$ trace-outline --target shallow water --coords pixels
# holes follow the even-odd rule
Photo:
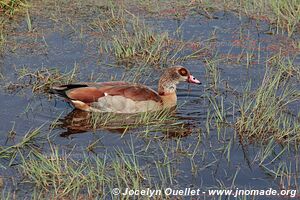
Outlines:
[[[207,97],[214,96],[214,91],[209,87],[211,80],[206,71],[207,67],[203,58],[199,56],[199,59],[189,60],[181,64],[189,68],[193,75],[204,83],[200,86],[180,84],[178,88],[178,107],[175,115],[179,121],[186,126],[187,131],[181,135],[156,131],[151,132],[150,136],[158,136],[162,137],[169,134],[167,138],[159,140],[143,137],[143,127],[131,130],[122,136],[119,129],[101,128],[97,130],[84,129],[71,131],[67,129],[69,116],[73,109],[69,104],[58,98],[49,99],[46,94],[33,94],[30,89],[25,89],[18,92],[11,92],[1,89],[0,94],[1,105],[0,122],[1,145],[7,145],[16,143],[31,129],[41,126],[43,131],[48,132],[52,122],[58,118],[65,123],[62,127],[57,127],[51,132],[53,143],[73,152],[72,156],[82,158],[81,152],[91,143],[99,139],[101,144],[101,148],[97,148],[95,153],[112,152],[117,148],[122,148],[127,154],[131,151],[128,145],[132,143],[136,152],[140,152],[139,161],[141,165],[150,165],[154,176],[159,180],[153,159],[161,160],[165,157],[160,146],[169,147],[168,155],[171,160],[177,160],[172,164],[173,170],[177,171],[176,182],[169,183],[168,187],[181,188],[190,187],[205,190],[209,188],[221,188],[221,183],[226,187],[230,187],[264,189],[271,187],[275,189],[281,188],[280,179],[268,174],[255,158],[263,148],[256,144],[243,146],[235,136],[234,131],[231,127],[221,127],[219,134],[216,127],[211,127],[207,130],[206,123],[209,111],[214,112]],[[242,92],[246,86],[248,81],[252,81],[252,91],[260,85],[265,71],[265,60],[272,55],[276,54],[281,46],[287,56],[296,57],[299,66],[299,55],[281,44],[287,44],[290,39],[280,36],[267,34],[270,28],[267,24],[244,18],[239,18],[230,13],[214,13],[215,19],[207,19],[200,15],[191,16],[181,20],[145,18],[146,23],[157,31],[168,31],[170,36],[175,39],[182,38],[187,41],[192,41],[200,45],[209,44],[211,48],[206,52],[209,57],[232,58],[232,62],[227,60],[217,65],[221,80],[217,87],[219,94],[217,99],[223,98],[225,108],[230,108],[226,112],[227,121],[234,121],[237,114],[233,114],[232,103],[238,100],[225,87],[226,83],[237,92]],[[89,80],[91,74],[100,75],[102,81],[107,81],[112,76],[121,77],[126,70],[122,67],[110,67],[105,63],[113,63],[113,58],[106,55],[99,57],[98,48],[95,37],[87,34],[78,39],[78,34],[67,29],[62,31],[47,31],[41,35],[23,34],[25,25],[20,27],[20,35],[15,34],[13,39],[20,45],[14,52],[5,51],[0,69],[5,78],[1,84],[5,85],[16,79],[16,74],[11,72],[16,68],[27,67],[31,69],[38,69],[44,67],[54,67],[64,71],[70,71],[75,65],[79,66],[78,82]],[[267,165],[271,168],[281,162],[285,162],[294,166],[299,156],[292,153],[281,160]],[[234,62],[241,52],[249,52],[254,55],[248,67],[245,61],[245,57],[241,58],[242,62]],[[192,172],[191,158],[185,155],[184,151],[191,153],[196,148],[197,153],[193,160],[196,167],[196,173]],[[153,80],[145,75],[146,84],[156,89],[157,84],[157,76]],[[13,128],[16,133],[15,141],[6,141],[7,134]],[[7,177],[13,170],[8,169],[0,176]],[[279,153],[281,149],[280,145],[275,145],[274,154]],[[181,143],[180,151],[174,149],[179,139]],[[297,114],[300,106],[296,104],[292,109]],[[70,118],[82,117],[86,114],[79,113]],[[41,22],[46,27],[51,27],[51,22]],[[198,147],[196,142],[201,135],[202,141]],[[173,34],[180,27],[180,35]],[[226,150],[227,143],[231,143],[230,150]],[[295,182],[300,181],[300,177],[296,177]],[[150,140],[152,144],[145,148]],[[214,36],[214,41],[207,41]],[[266,197],[259,197],[256,199],[266,199]],[[6,186],[10,187],[9,180]],[[220,133],[222,138],[217,138]],[[154,74],[160,72],[156,70]],[[297,169],[293,169],[296,174]]]

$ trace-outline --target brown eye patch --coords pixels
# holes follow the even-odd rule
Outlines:
[[[182,69],[178,69],[180,70],[178,71],[180,75],[185,76],[189,75],[188,74],[188,71],[184,68],[180,68]]]

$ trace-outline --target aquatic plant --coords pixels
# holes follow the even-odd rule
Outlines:
[[[206,8],[211,8],[234,11],[240,13],[240,15],[246,15],[256,19],[262,20],[266,20],[270,22],[276,30],[276,34],[282,32],[280,29],[286,30],[289,36],[291,36],[299,31],[300,25],[300,5],[299,0],[292,0],[288,1],[282,0],[233,0],[235,1],[229,0],[222,1],[216,0],[212,1],[204,1],[199,3]],[[194,7],[199,5],[195,2]]]
[[[22,10],[27,7],[28,7],[28,4],[26,0],[0,0],[0,16],[1,14],[2,13],[6,15],[11,17],[12,16],[17,12],[21,11]]]
[[[242,137],[250,140],[259,138],[261,140],[267,141],[272,138],[281,143],[292,141],[297,142],[299,139],[300,124],[296,121],[298,116],[291,115],[288,110],[289,104],[300,101],[300,94],[298,90],[290,86],[287,68],[285,64],[282,62],[278,69],[267,69],[261,84],[254,94],[250,92],[250,85],[246,89],[241,100],[239,110],[240,108],[240,115],[236,122],[236,130]]]
[[[5,86],[6,90],[13,92],[26,88],[31,88],[32,92],[36,93],[43,92],[47,93],[52,86],[62,84],[66,84],[72,81],[76,80],[76,75],[78,67],[76,63],[75,62],[73,70],[68,71],[63,73],[61,72],[56,68],[50,68],[43,67],[34,71],[25,67],[22,68],[17,70],[17,81],[15,82],[11,82],[9,83]]]

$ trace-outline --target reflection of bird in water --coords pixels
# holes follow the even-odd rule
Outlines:
[[[123,134],[129,130],[134,131],[142,132],[144,130],[141,128],[145,127],[152,132],[159,132],[165,135],[162,137],[184,137],[191,134],[194,127],[195,126],[187,121],[180,120],[180,118],[175,115],[174,111],[167,111],[156,113],[132,114],[131,115],[127,114],[98,113],[97,113],[87,112],[75,109],[63,118],[59,120],[58,126],[67,130],[59,135],[63,137],[66,137],[72,134],[76,134],[81,133],[102,129],[107,130],[113,133]]]

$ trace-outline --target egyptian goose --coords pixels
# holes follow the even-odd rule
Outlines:
[[[200,84],[200,81],[193,77],[187,69],[181,66],[174,66],[166,69],[159,80],[158,89],[158,93],[150,88],[140,84],[116,81],[117,82],[81,83],[71,84],[54,87],[49,91],[51,93],[57,94],[65,98],[76,108],[84,111],[101,112],[126,113],[136,113],[150,111],[154,111],[166,108],[170,108],[175,106],[177,102],[176,89],[176,85],[180,82],[185,81],[189,83]]]

